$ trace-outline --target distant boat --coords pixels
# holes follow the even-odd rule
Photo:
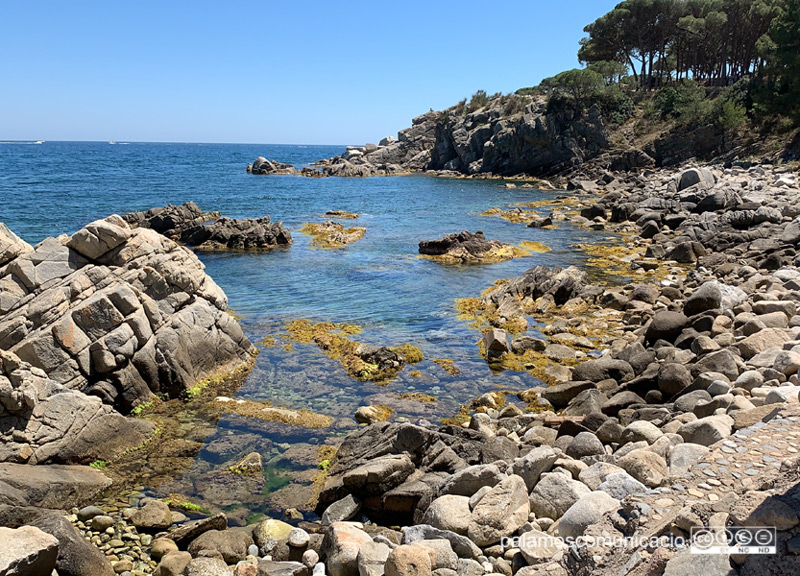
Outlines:
[[[117,143],[114,141],[108,141],[108,144],[112,144],[113,145]]]
[[[42,144],[46,141],[35,141],[34,144]]]

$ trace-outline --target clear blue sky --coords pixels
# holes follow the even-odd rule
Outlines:
[[[482,88],[489,92],[509,92],[578,65],[576,55],[583,27],[613,7],[618,0],[420,1],[415,0],[283,1],[58,0],[0,1],[0,140],[90,140],[330,144],[359,144],[376,141],[410,125],[411,118],[430,109],[443,109]]]

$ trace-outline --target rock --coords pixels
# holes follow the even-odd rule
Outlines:
[[[609,379],[613,379],[620,383],[626,382],[635,376],[633,369],[627,362],[606,356],[595,360],[590,360],[577,365],[573,372],[573,378],[576,380],[584,380],[594,382],[598,382]]]
[[[361,502],[351,494],[348,495],[329,506],[323,514],[321,520],[322,524],[331,524],[335,522],[342,522],[352,519],[361,510]]]
[[[265,550],[271,548],[275,543],[288,540],[290,532],[295,528],[288,523],[275,519],[267,518],[256,525],[252,530],[252,534],[254,542],[260,549]]]
[[[228,313],[226,296],[204,272],[203,264],[190,252],[152,230],[131,228],[117,215],[87,225],[71,237],[50,238],[14,259],[0,272],[4,304],[0,305],[0,345],[3,367],[0,371],[0,383],[12,372],[19,371],[10,390],[0,384],[0,400],[6,409],[0,416],[0,461],[23,461],[32,464],[86,462],[98,459],[109,459],[144,442],[152,435],[155,425],[143,419],[125,419],[119,412],[152,400],[155,393],[178,397],[205,377],[250,365],[254,348]],[[6,280],[25,287],[21,292],[5,290]],[[34,411],[25,419],[15,419],[13,414],[23,409]],[[17,439],[31,437],[28,447]]]
[[[24,522],[31,524],[54,537],[58,542],[58,556],[56,562],[56,570],[60,576],[114,576],[114,571],[104,554],[93,545],[86,541],[80,532],[60,513],[22,508]]]
[[[710,416],[687,423],[678,428],[677,433],[687,442],[697,444],[704,446],[709,446],[730,436],[732,432],[733,420],[730,416],[724,415]]]
[[[427,549],[431,559],[431,566],[433,571],[442,570],[449,570],[455,572],[458,568],[459,561],[458,556],[454,553],[448,540],[444,539],[434,539],[432,540],[426,540],[418,541],[415,545]]]
[[[308,568],[301,563],[292,561],[286,561],[278,562],[266,559],[263,559],[258,562],[256,576],[308,576],[309,572]]]
[[[353,490],[361,491],[367,494],[381,494],[401,484],[414,470],[414,466],[408,456],[402,455],[392,455],[379,458],[345,473],[342,477],[343,485]]]
[[[462,535],[466,535],[471,519],[470,498],[467,496],[463,496],[448,494],[435,499],[430,505],[423,516],[422,522],[442,530],[447,530]]]
[[[100,508],[96,506],[87,506],[82,508],[77,512],[77,516],[79,520],[83,522],[87,522],[93,519],[94,517],[99,516],[104,514],[104,511]]]
[[[186,547],[193,540],[205,532],[212,530],[225,530],[227,527],[227,519],[225,515],[221,513],[213,516],[193,521],[182,525],[169,533],[169,538],[175,542],[180,547]]]
[[[414,545],[401,545],[394,549],[388,556],[385,566],[385,572],[386,576],[429,576],[432,574],[430,553],[423,547]]]
[[[550,470],[555,462],[561,454],[561,451],[547,446],[543,446],[534,449],[524,456],[514,461],[512,468],[514,474],[520,477],[524,480],[528,492],[532,491],[539,479],[541,474]]]
[[[218,558],[204,557],[197,557],[191,560],[183,572],[184,576],[231,576],[231,572],[223,560]]]
[[[749,491],[739,497],[733,505],[730,514],[733,525],[742,526],[771,526],[780,531],[791,530],[800,524],[800,520],[793,506],[784,501],[780,496],[772,495],[766,492],[756,491]]]
[[[383,406],[361,406],[356,411],[354,416],[356,421],[363,424],[371,424],[387,420],[391,414],[392,411]]]
[[[178,546],[174,541],[168,538],[155,538],[150,545],[150,555],[154,560],[158,561],[171,552],[178,551]]]
[[[466,230],[458,234],[451,234],[439,239],[419,242],[419,254],[434,257],[441,261],[466,264],[493,262],[510,259],[515,256],[514,247],[497,241],[490,241],[486,239],[482,231],[477,231],[474,235]]]
[[[620,437],[620,444],[626,444],[632,442],[645,441],[649,444],[653,444],[657,440],[663,435],[660,429],[651,422],[643,420],[633,422],[624,428]]]
[[[566,454],[571,457],[576,459],[580,459],[587,456],[592,456],[600,454],[605,454],[605,450],[602,444],[594,433],[585,431],[577,434],[566,450]]]
[[[513,339],[511,343],[511,348],[514,353],[521,354],[529,350],[539,352],[543,352],[546,347],[546,341],[528,336],[520,336]]]
[[[450,543],[453,550],[460,558],[478,558],[482,552],[473,542],[466,537],[448,531],[440,530],[424,524],[405,527],[403,531],[402,544],[409,544],[423,540],[436,540],[445,539]]]
[[[29,526],[24,526],[17,529],[0,527],[0,540],[3,544],[0,548],[0,573],[9,575],[30,576],[48,575],[52,573],[55,567],[58,553],[58,541],[52,536],[35,527]]]
[[[664,481],[668,475],[666,462],[662,457],[655,453],[645,449],[637,449],[627,454],[618,460],[617,464],[634,478],[646,486],[653,488],[660,486]]]
[[[626,497],[630,495],[642,495],[648,492],[647,487],[627,473],[623,472],[613,473],[606,476],[605,480],[598,486],[597,490],[605,492],[614,498],[621,501]]]
[[[186,568],[192,560],[192,556],[188,552],[178,551],[171,551],[162,557],[154,572],[154,576],[181,576]]]
[[[530,510],[538,517],[545,517],[557,520],[578,500],[583,496],[591,492],[589,488],[581,482],[571,479],[560,473],[547,473],[542,476],[530,496]]]
[[[384,576],[384,566],[391,552],[391,548],[387,544],[376,542],[370,542],[361,546],[358,554],[357,561],[359,576]]]
[[[468,537],[479,546],[486,546],[497,543],[505,536],[512,534],[528,520],[529,506],[528,494],[525,481],[519,476],[512,475],[502,481],[483,497],[473,510],[468,528]]]
[[[752,426],[760,422],[767,422],[778,415],[783,408],[781,405],[769,404],[745,410],[737,410],[730,413],[730,415],[733,419],[733,430],[735,431]]]
[[[577,538],[583,534],[588,526],[599,521],[605,513],[617,509],[620,502],[605,492],[594,491],[582,497],[566,511],[559,521],[558,526],[558,534],[563,538]]]
[[[689,574],[701,574],[704,576],[732,576],[736,573],[731,567],[729,556],[728,554],[696,554],[691,552],[691,550],[683,550],[678,552],[667,561],[664,576],[683,576]]]
[[[93,531],[102,532],[114,525],[114,520],[112,517],[104,515],[99,515],[92,518],[91,523],[91,528]]]
[[[364,531],[345,523],[333,523],[325,535],[321,548],[323,557],[327,559],[327,564],[330,576],[357,576],[359,572],[357,561],[360,549],[364,545],[373,541]]]
[[[268,160],[266,158],[259,156],[252,164],[248,165],[247,170],[248,173],[263,175],[276,174],[292,174],[296,171],[292,165]]]
[[[712,188],[717,181],[712,171],[707,168],[691,168],[681,173],[677,179],[677,188],[679,192],[685,190],[690,187],[695,185],[702,189]]]
[[[131,522],[137,529],[145,531],[158,531],[165,530],[171,526],[172,522],[172,514],[167,504],[159,500],[153,500],[149,501],[131,517]]]
[[[791,338],[784,329],[767,328],[749,336],[737,344],[738,349],[743,358],[747,360],[768,349],[774,347],[781,348],[783,344],[791,339]]]
[[[72,507],[96,496],[111,485],[111,480],[100,471],[83,466],[48,465],[32,466],[20,464],[0,463],[0,504],[15,506],[32,506],[55,509]]]
[[[700,461],[709,451],[708,447],[697,444],[691,443],[682,443],[673,447],[669,462],[669,475],[672,477],[679,477],[688,474],[696,463]]]
[[[688,324],[688,319],[683,313],[668,311],[664,311],[656,313],[646,331],[646,339],[651,342],[658,340],[665,340],[673,343],[675,339]]]
[[[560,539],[539,530],[530,530],[521,536],[519,542],[519,549],[528,564],[532,566],[551,559],[557,553],[568,548]]]
[[[248,554],[249,547],[254,544],[253,529],[248,527],[242,528],[233,528],[221,531],[213,530],[205,532],[194,540],[188,547],[188,551],[195,557],[202,551],[218,551],[227,564],[233,564],[246,558]]]
[[[507,338],[507,333],[503,329],[493,328],[484,333],[482,344],[488,359],[497,358],[510,351]]]
[[[589,381],[571,381],[549,386],[542,391],[542,396],[557,408],[567,406],[569,402],[585,390],[596,389],[596,383]]]

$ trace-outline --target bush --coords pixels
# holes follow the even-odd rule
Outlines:
[[[662,120],[675,119],[686,121],[696,120],[704,115],[708,108],[705,91],[693,81],[685,81],[677,85],[664,88],[657,93],[654,100],[654,107]]]
[[[617,85],[611,85],[597,91],[593,97],[601,107],[604,116],[611,125],[621,125],[631,117],[635,110],[635,104],[629,92],[622,89]]]
[[[471,98],[467,107],[469,112],[473,112],[485,106],[489,103],[489,98],[485,90],[478,90]]]

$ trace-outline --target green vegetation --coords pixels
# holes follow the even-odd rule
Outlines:
[[[149,401],[141,403],[135,406],[131,411],[131,415],[136,417],[140,417],[143,413],[151,408],[154,404],[154,400],[149,400]]]
[[[103,470],[107,468],[107,462],[99,459],[94,461],[89,464],[90,467],[99,470]]]

